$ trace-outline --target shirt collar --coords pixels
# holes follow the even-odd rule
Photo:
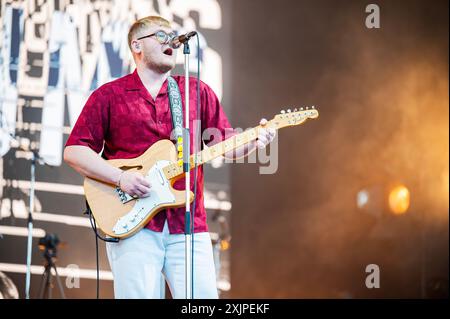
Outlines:
[[[137,72],[136,68],[133,73],[130,74],[127,80],[126,86],[126,90],[128,90],[132,91],[137,90],[141,91],[141,93],[145,92],[148,93],[147,89],[146,89],[141,80]],[[160,90],[159,94],[166,94],[167,92],[167,88],[168,82],[166,78]]]

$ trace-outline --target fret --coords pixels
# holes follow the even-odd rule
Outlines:
[[[197,165],[201,165],[202,163],[202,152],[198,152],[197,155],[197,156],[192,155],[191,157],[191,161],[192,165],[196,164]]]
[[[201,160],[201,164],[205,163],[205,162],[209,161],[209,157],[205,150],[204,150],[200,152],[201,154],[200,156]]]
[[[227,152],[233,149],[233,143],[231,141],[227,140],[224,143],[225,147],[224,147],[226,152]]]

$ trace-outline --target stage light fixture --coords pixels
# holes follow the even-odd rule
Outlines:
[[[394,214],[398,215],[403,214],[407,212],[410,205],[410,193],[407,187],[403,185],[398,185],[391,190],[389,194],[388,200],[390,211]]]

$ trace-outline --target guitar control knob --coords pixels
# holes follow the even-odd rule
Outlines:
[[[290,113],[291,111],[291,109],[289,109],[288,108],[287,113]]]
[[[280,110],[282,111],[279,113],[284,114],[286,113],[285,110]]]

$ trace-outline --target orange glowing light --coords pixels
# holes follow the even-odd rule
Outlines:
[[[228,250],[230,246],[230,245],[229,241],[225,240],[221,240],[220,242],[220,246],[221,250]]]
[[[391,190],[389,194],[389,206],[392,213],[397,214],[402,214],[406,213],[410,205],[410,193],[408,189],[403,185],[399,185]]]

